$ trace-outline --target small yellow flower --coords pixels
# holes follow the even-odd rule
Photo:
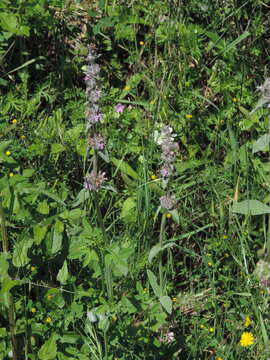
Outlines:
[[[141,41],[138,43],[142,46],[145,44],[143,43],[145,42]]]
[[[210,327],[212,328],[209,328],[209,332],[212,333],[214,332],[214,328]]]
[[[152,175],[151,178],[152,180],[156,180],[157,179],[156,175]]]
[[[204,329],[205,327],[202,323],[200,326],[201,329]]]
[[[19,138],[24,139],[26,138],[25,135],[20,135],[22,136]]]
[[[12,122],[14,124],[18,123],[17,122],[17,119],[13,119]]]
[[[208,262],[208,266],[211,267],[213,266],[213,263],[212,262]]]
[[[227,234],[226,236],[225,234],[223,237],[224,240],[227,240],[228,238]]]
[[[53,296],[54,295],[50,295],[50,293],[47,297],[48,300],[51,300]]]
[[[260,292],[260,293],[262,296],[265,292],[265,290],[261,289]]]
[[[223,360],[223,358],[219,357],[215,360]]]
[[[238,100],[238,99],[234,97],[232,100],[235,104]]]
[[[11,152],[10,151],[6,151],[5,154],[6,156],[10,156],[11,154]]]
[[[177,300],[176,296],[175,298],[174,296],[172,299],[172,303],[173,301],[175,303]]]
[[[184,116],[188,119],[194,118],[193,117],[193,115],[191,114],[187,114]]]
[[[246,328],[250,326],[252,323],[252,321],[248,315],[245,319],[244,324],[244,325]]]
[[[32,313],[35,313],[36,312],[36,308],[33,307],[31,310]]]
[[[125,91],[129,91],[130,90],[130,86],[126,85],[124,88]]]
[[[228,253],[225,253],[224,255],[227,259],[230,255]]]
[[[9,174],[9,177],[13,177],[14,175],[13,171],[12,173],[11,171]]]
[[[46,322],[44,323],[51,323],[52,321],[51,317],[47,317],[44,321]]]
[[[150,103],[150,105],[153,105],[155,102],[155,100],[151,100]]]
[[[167,219],[169,219],[173,216],[169,213],[167,213],[166,216]]]
[[[36,267],[35,266],[31,266],[31,268],[30,268],[33,273],[36,269]]]
[[[250,332],[243,332],[240,339],[240,342],[239,342],[242,347],[246,347],[251,345],[254,344],[254,337],[252,333]]]

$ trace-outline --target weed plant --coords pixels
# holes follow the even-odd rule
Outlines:
[[[268,9],[269,1],[251,0],[244,1],[146,0],[101,0],[97,1],[61,0],[2,0],[0,4],[0,226],[0,359],[61,360],[138,360],[178,359],[199,360],[268,360],[270,356],[269,330],[270,258],[270,221],[269,172],[270,116]]]

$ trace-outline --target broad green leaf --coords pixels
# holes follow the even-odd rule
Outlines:
[[[33,169],[27,169],[23,170],[23,175],[22,173],[23,177],[31,177],[35,172],[35,170]]]
[[[63,285],[65,285],[67,282],[67,280],[69,276],[67,264],[67,261],[65,260],[63,265],[61,269],[59,271],[57,275],[57,280]]]
[[[45,215],[49,214],[49,206],[46,200],[44,200],[38,204],[37,211],[41,214]]]
[[[166,296],[161,296],[159,299],[160,302],[166,311],[170,314],[172,313],[172,299],[171,301],[170,297]]]
[[[54,226],[54,228],[56,232],[61,233],[64,231],[64,225],[62,221],[58,220],[57,220]]]
[[[255,153],[259,151],[267,151],[269,150],[270,136],[269,134],[265,134],[258,139],[257,140],[253,145],[252,150],[253,153]]]
[[[152,247],[149,253],[148,260],[150,264],[155,256],[156,257],[159,253],[159,252],[171,247],[175,246],[175,243],[171,242],[166,244],[162,247],[161,248],[159,244],[158,244]]]
[[[53,233],[52,246],[51,250],[51,254],[54,254],[61,250],[62,246],[62,234],[55,231]]]
[[[52,144],[51,145],[51,153],[54,154],[60,153],[65,151],[66,150],[65,146],[60,143],[54,143]]]
[[[112,163],[122,172],[128,175],[134,179],[136,180],[139,179],[139,176],[132,168],[128,163],[122,160],[119,160],[115,158],[112,158]]]
[[[162,290],[159,285],[158,285],[156,276],[154,274],[151,270],[147,270],[147,273],[150,284],[156,296],[160,298],[162,295]]]
[[[36,225],[33,227],[34,235],[34,243],[38,246],[45,237],[47,230],[47,226],[44,226]]]
[[[266,214],[270,213],[270,207],[263,203],[257,200],[243,200],[245,201],[235,203],[232,208],[232,211],[235,213],[247,215],[259,215]]]
[[[124,202],[122,205],[121,216],[121,218],[123,218],[129,221],[135,221],[134,210],[135,212],[136,206],[136,201],[134,197],[128,197]]]
[[[21,241],[17,243],[16,243],[14,252],[13,253],[12,261],[14,266],[18,267],[22,267],[28,264],[30,260],[27,255],[28,251],[31,247],[33,243],[33,240],[25,239]]]
[[[39,348],[38,355],[39,359],[44,360],[54,360],[56,357],[57,350],[57,346],[56,342],[58,338],[58,335],[55,333],[54,332],[46,342],[45,340],[45,342],[40,349]]]
[[[13,289],[13,287],[21,284],[21,281],[19,280],[14,280],[6,278],[7,279],[4,279],[1,285],[0,296],[4,295],[4,294],[9,292],[12,287]]]

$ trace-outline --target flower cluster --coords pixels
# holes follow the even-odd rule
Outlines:
[[[86,115],[87,129],[91,128],[95,124],[102,120],[103,115],[102,114],[99,105],[99,101],[102,95],[102,93],[99,87],[100,75],[100,66],[97,64],[95,62],[98,56],[95,51],[91,48],[87,57],[88,65],[86,70],[84,79],[86,84],[87,107],[86,111]]]
[[[161,157],[162,162],[162,166],[160,172],[162,178],[163,186],[166,188],[169,181],[174,171],[174,164],[176,153],[179,149],[179,145],[174,141],[174,134],[172,133],[173,129],[169,126],[164,126],[161,130],[160,136],[157,140],[158,145],[160,145],[162,150]],[[175,196],[168,193],[160,198],[160,203],[162,207],[168,210],[172,210],[176,205]]]
[[[102,135],[97,133],[97,127],[98,123],[102,120],[103,116],[100,107],[99,102],[102,95],[102,92],[100,88],[100,66],[96,62],[98,56],[92,46],[87,57],[88,64],[86,69],[84,78],[86,85],[86,95],[87,99],[86,112],[86,129],[88,132],[88,142],[90,146],[94,151],[94,157],[95,169],[89,174],[85,177],[84,182],[84,188],[90,191],[98,191],[106,179],[105,173],[97,170],[97,151],[103,151],[105,148],[105,139]]]

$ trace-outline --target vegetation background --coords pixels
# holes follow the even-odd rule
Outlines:
[[[270,0],[143,0],[84,0],[0,0],[0,217],[1,221],[0,286],[0,359],[81,360],[168,359],[269,360],[270,227],[269,118],[270,89],[266,79],[269,75]],[[98,126],[106,140],[106,149],[92,149],[84,112],[95,101],[86,93],[85,74],[94,63],[99,72],[97,87],[102,95],[98,103],[103,116]],[[161,142],[164,125],[168,127],[178,148],[169,184],[161,174],[162,156]],[[98,191],[89,188],[89,176],[98,159],[99,170],[107,174],[104,186],[95,179]],[[160,205],[160,198],[169,193],[175,195],[176,205],[167,208]],[[90,51],[95,55],[91,66],[87,57]]]

